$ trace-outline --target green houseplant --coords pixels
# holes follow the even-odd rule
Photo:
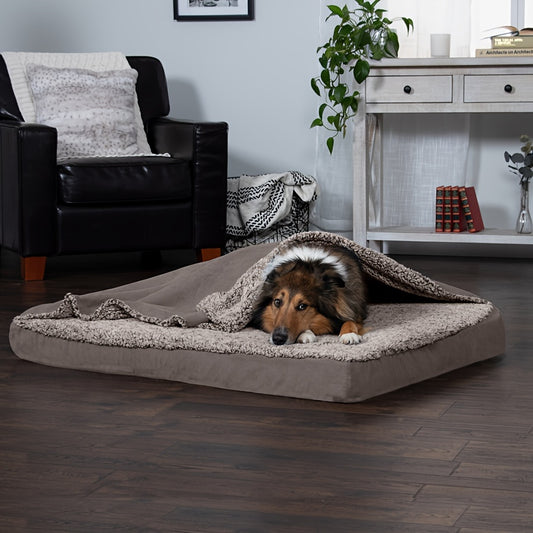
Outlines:
[[[317,49],[320,64],[322,68],[320,75],[311,79],[311,87],[318,96],[324,96],[326,101],[318,107],[318,117],[312,122],[311,127],[323,127],[333,133],[326,141],[329,152],[332,153],[336,136],[340,133],[345,137],[348,121],[357,114],[360,93],[356,90],[352,91],[344,75],[347,71],[352,74],[357,83],[361,83],[368,77],[370,70],[369,60],[379,60],[385,57],[397,57],[399,48],[398,36],[389,26],[394,21],[385,17],[386,10],[378,8],[379,1],[353,0],[356,4],[352,10],[346,6],[328,5],[329,13],[327,20],[333,17],[339,19],[329,40]],[[413,21],[409,18],[401,17],[408,31],[413,30]]]

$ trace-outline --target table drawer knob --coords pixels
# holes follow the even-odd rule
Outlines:
[[[513,86],[509,84],[506,84],[504,87],[504,91],[507,93],[511,93],[513,90]]]
[[[412,90],[411,86],[407,85],[406,84],[403,88],[404,93],[409,94],[411,94]]]

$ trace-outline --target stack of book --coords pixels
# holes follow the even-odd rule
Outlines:
[[[504,26],[496,29],[501,31],[490,37],[491,44],[491,48],[476,50],[476,57],[528,56],[533,56],[533,28],[524,28],[520,30],[512,26]]]
[[[439,186],[436,190],[436,205],[435,228],[435,232],[458,232],[467,231],[472,233],[483,230],[484,226],[474,187],[454,186]]]

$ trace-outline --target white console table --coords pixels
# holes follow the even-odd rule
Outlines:
[[[382,123],[384,113],[516,113],[533,112],[533,57],[493,58],[409,59],[388,59],[372,63],[370,75],[360,88],[361,95],[359,111],[355,119],[353,214],[353,239],[360,244],[376,243],[379,247],[383,242],[397,241],[452,243],[519,244],[533,244],[533,235],[517,235],[514,231],[492,228],[476,233],[436,233],[433,227],[383,227],[378,220],[369,221],[369,193],[371,181],[370,140],[371,116],[377,121],[373,147],[378,156],[374,158],[374,172],[380,180],[381,167],[380,160]]]

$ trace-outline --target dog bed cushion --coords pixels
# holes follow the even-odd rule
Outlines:
[[[34,307],[12,320],[10,340],[13,351],[23,359],[59,367],[166,379],[238,390],[330,401],[352,402],[360,401],[502,353],[505,345],[503,322],[499,311],[489,302],[463,290],[439,283],[379,253],[336,235],[320,232],[297,234],[278,245],[271,244],[248,247],[211,261],[193,265],[139,282],[82,296],[66,295],[63,301]],[[269,343],[267,333],[247,327],[255,301],[264,280],[264,269],[272,259],[290,245],[306,243],[333,244],[347,247],[358,255],[368,284],[369,302],[368,332],[360,345],[342,345],[331,335],[319,337],[318,343],[275,346]]]

